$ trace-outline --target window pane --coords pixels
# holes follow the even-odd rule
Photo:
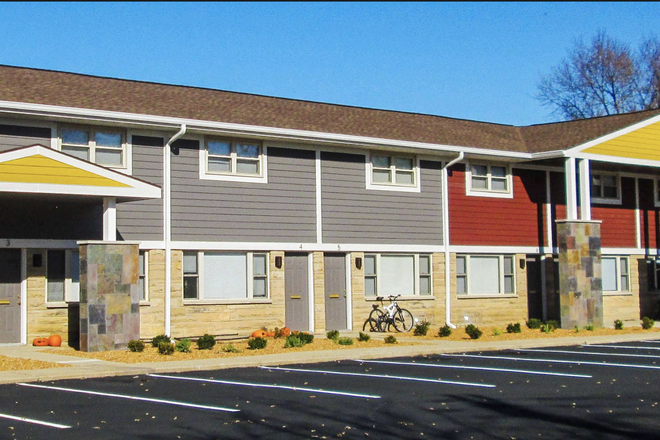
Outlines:
[[[420,274],[430,274],[430,257],[426,255],[419,257],[419,263],[420,267],[419,270]]]
[[[473,177],[471,183],[473,184],[471,185],[473,189],[487,189],[487,178],[477,177]]]
[[[143,278],[139,278],[138,281],[139,296],[139,300],[142,301],[146,300],[145,289],[145,279]]]
[[[618,193],[616,185],[615,187],[604,186],[603,189],[603,197],[606,198],[611,198],[615,199],[618,197]]]
[[[467,273],[466,272],[465,257],[457,257],[456,262],[456,268],[457,274],[463,275]]]
[[[628,260],[625,258],[621,258],[620,261],[620,273],[623,275],[627,275],[628,273]]]
[[[478,165],[472,165],[471,167],[471,171],[473,176],[487,176],[487,168],[486,166]]]
[[[259,146],[252,144],[237,144],[236,146],[237,156],[242,157],[259,158]]]
[[[621,291],[629,291],[629,289],[628,276],[622,276],[621,279]]]
[[[253,274],[256,276],[262,275],[266,275],[267,271],[267,255],[263,254],[254,254],[253,259]]]
[[[398,171],[396,174],[396,183],[398,184],[413,185],[414,183],[414,174],[409,172],[404,172]]]
[[[475,257],[470,257],[470,272],[472,275],[469,281],[469,290],[470,294],[493,294],[500,293],[499,280],[499,257]]]
[[[61,250],[57,250],[53,251],[48,251],[47,256],[47,301],[64,301],[65,262],[65,251]]]
[[[254,279],[253,292],[253,297],[257,298],[260,297],[266,297],[267,295],[267,280],[264,278],[257,278],[259,279]]]
[[[368,296],[376,296],[377,292],[376,283],[376,278],[372,277],[367,277],[369,278],[365,278],[365,295]]]
[[[603,291],[617,291],[617,267],[616,258],[602,258],[602,285]]]
[[[231,172],[231,159],[226,158],[208,157],[208,172]]]
[[[386,183],[391,182],[391,173],[390,171],[380,170],[373,170],[373,181],[379,183]]]
[[[372,156],[372,163],[374,167],[385,168],[389,168],[390,166],[390,157],[380,156]]]
[[[79,280],[80,266],[79,251],[70,251],[69,270],[69,274],[71,282],[71,290],[69,293],[67,300],[77,302],[80,300],[80,285]]]
[[[591,196],[594,197],[599,198],[597,197],[602,197],[600,189],[600,185],[591,184]]]
[[[513,276],[505,276],[504,280],[505,288],[505,293],[514,293]]]
[[[208,141],[208,150],[209,154],[214,155],[218,155],[229,156],[231,153],[231,144],[227,142],[215,141]]]
[[[140,252],[139,255],[138,264],[139,276],[141,277],[145,276],[145,256],[144,252]]]
[[[62,131],[62,143],[73,144],[87,145],[89,142],[89,132],[80,130],[64,129]]]
[[[606,187],[615,187],[617,186],[616,181],[616,177],[611,175],[605,175],[603,176],[602,177],[602,185]]]
[[[237,160],[237,173],[246,174],[259,174],[259,162],[250,160]]]
[[[205,253],[204,258],[204,290],[203,295],[204,299],[247,298],[247,261],[246,254],[230,253]]]
[[[113,150],[97,149],[95,162],[98,164],[107,165],[111,165],[122,166],[122,159],[123,155],[121,150]]]
[[[491,166],[491,176],[494,177],[498,177],[505,178],[507,174],[506,172],[506,168],[505,167],[495,166]]]
[[[512,275],[513,273],[513,257],[510,256],[506,256],[503,258],[504,262],[504,274],[508,275]]]
[[[386,296],[389,295],[414,295],[414,256],[382,255],[380,259],[381,266],[380,270],[381,286],[381,294]]]
[[[495,191],[507,191],[507,181],[502,179],[497,179],[493,178],[491,181],[491,189]]]
[[[365,255],[364,260],[365,266],[365,275],[375,275],[376,273],[376,256],[374,255]]]
[[[89,148],[82,147],[82,148],[78,147],[74,147],[64,146],[62,148],[62,152],[78,158],[84,160],[89,161]]]
[[[423,295],[430,295],[431,293],[431,278],[427,276],[420,278],[420,294]]]
[[[460,277],[457,277],[457,293],[460,294],[465,294],[466,292],[466,277],[462,276],[458,276]]]
[[[184,253],[183,260],[183,268],[184,274],[197,274],[197,253]]]
[[[96,145],[99,146],[117,147],[121,147],[122,137],[120,133],[110,133],[96,132]]]
[[[192,277],[184,277],[184,299],[198,299],[198,276]]]
[[[396,157],[394,160],[395,168],[398,170],[412,170],[413,168],[413,159],[409,158],[403,158]]]

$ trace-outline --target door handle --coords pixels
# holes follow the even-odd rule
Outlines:
[[[8,300],[0,300],[0,305],[9,305],[10,303],[10,301]]]

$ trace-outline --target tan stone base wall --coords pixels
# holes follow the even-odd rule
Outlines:
[[[165,333],[165,297],[164,293],[165,289],[165,254],[164,250],[151,250],[147,252],[147,263],[148,261],[147,274],[148,290],[146,302],[141,303],[140,308],[140,332],[141,338],[152,338],[158,335]]]

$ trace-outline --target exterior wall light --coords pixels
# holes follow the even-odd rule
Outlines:
[[[281,269],[282,268],[283,260],[281,256],[276,256],[275,259],[275,265],[277,269]]]
[[[355,265],[358,270],[362,269],[362,259],[361,257],[357,257],[355,260]]]

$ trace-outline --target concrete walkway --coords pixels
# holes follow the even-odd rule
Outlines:
[[[312,363],[352,359],[368,359],[476,351],[501,350],[523,348],[576,345],[581,344],[597,344],[636,341],[658,338],[659,334],[653,331],[646,334],[632,334],[597,336],[582,336],[541,339],[531,339],[496,341],[462,341],[424,340],[398,337],[400,341],[408,340],[422,343],[412,346],[401,346],[395,345],[383,347],[317,351],[294,351],[277,354],[245,356],[184,361],[169,361],[132,364],[105,361],[41,352],[44,347],[22,346],[0,346],[0,355],[19,358],[66,364],[70,367],[14,371],[0,371],[0,384],[23,382],[50,381],[66,379],[77,379],[157,373],[169,373],[190,371],[300,363]]]

